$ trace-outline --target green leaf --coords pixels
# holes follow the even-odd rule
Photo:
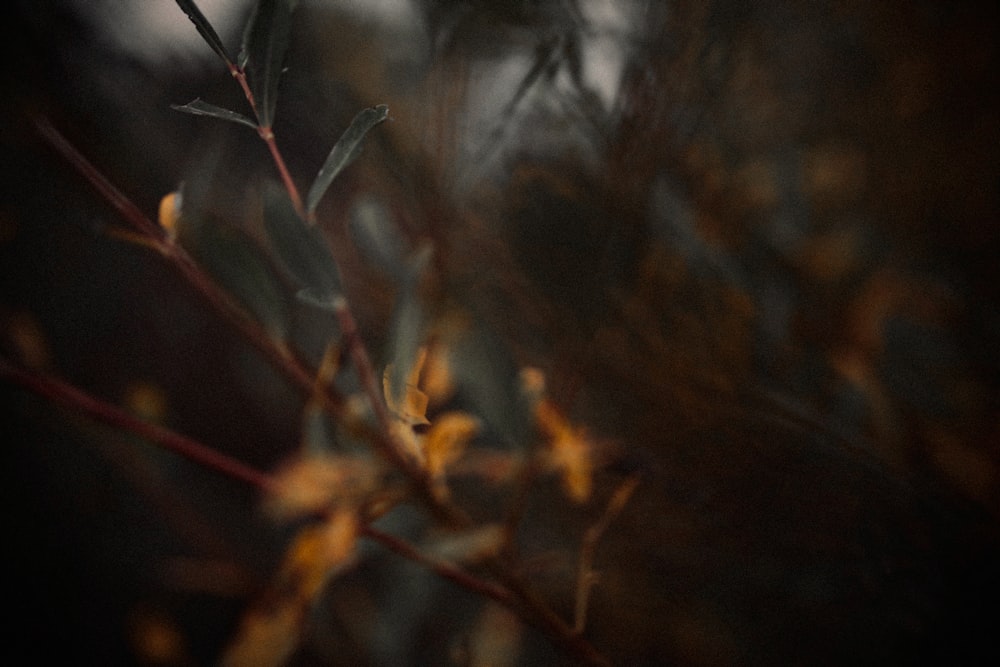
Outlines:
[[[397,403],[402,403],[406,388],[406,380],[425,338],[427,318],[420,292],[420,281],[430,262],[433,251],[431,244],[426,244],[417,249],[407,261],[404,271],[404,277],[394,308],[390,325],[390,364],[392,368],[390,375],[390,385],[393,389]]]
[[[312,215],[321,199],[337,175],[353,161],[359,154],[362,142],[368,131],[385,120],[388,115],[388,107],[384,105],[379,105],[373,108],[364,109],[354,119],[349,127],[337,141],[319,172],[307,195],[307,215]]]
[[[394,223],[384,205],[372,197],[364,197],[353,205],[348,223],[351,237],[362,256],[373,267],[386,273],[398,282],[403,279],[406,250],[406,245],[402,233]]]
[[[289,312],[287,296],[279,274],[266,254],[251,237],[240,229],[212,218],[207,218],[195,226],[197,231],[184,237],[184,245],[198,263],[228,293],[275,339],[284,340],[287,336],[289,324]]]
[[[171,105],[172,109],[193,115],[208,116],[244,125],[256,129],[258,125],[249,118],[238,113],[203,101],[199,98],[185,105]]]
[[[279,83],[290,38],[292,14],[297,0],[258,0],[245,28],[242,47],[238,59],[241,67],[248,66],[250,74],[250,89],[253,94],[258,118],[262,127],[272,127]]]
[[[307,226],[299,216],[287,195],[278,186],[271,186],[265,195],[264,224],[271,244],[284,268],[304,287],[299,297],[319,305],[328,305],[342,292],[338,267],[325,239],[317,228]]]
[[[233,63],[226,50],[220,38],[205,16],[202,13],[193,0],[176,0],[177,4],[187,15],[194,24],[198,31],[211,48],[219,55],[229,68],[233,68]]]

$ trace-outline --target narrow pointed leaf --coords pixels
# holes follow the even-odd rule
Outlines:
[[[431,259],[433,248],[429,244],[419,247],[408,260],[404,270],[404,275],[390,324],[390,343],[391,347],[389,383],[395,395],[391,398],[398,403],[402,403],[405,395],[408,374],[418,356],[420,347],[424,341],[427,318],[419,287],[421,279]]]
[[[365,109],[356,116],[349,127],[336,143],[319,172],[307,195],[307,213],[311,215],[315,210],[319,202],[337,175],[353,161],[359,154],[362,142],[365,136],[371,129],[385,120],[388,115],[388,107],[384,104]]]
[[[250,73],[250,87],[253,94],[258,118],[262,127],[271,127],[273,123],[278,87],[290,38],[292,13],[296,4],[296,0],[258,0],[245,29],[242,47],[238,60],[241,66],[247,66]]]
[[[198,31],[211,48],[219,55],[229,68],[233,67],[232,59],[229,56],[219,36],[205,16],[202,13],[193,0],[176,0],[177,4],[185,13],[194,24]]]
[[[288,330],[288,302],[280,279],[268,257],[250,237],[239,229],[212,219],[203,219],[193,232],[183,237],[185,247],[205,271],[227,292],[276,340],[284,340]]]
[[[172,109],[193,115],[208,116],[244,125],[256,129],[258,125],[249,118],[236,112],[205,102],[200,99],[196,99],[185,105],[171,105]]]
[[[398,282],[402,280],[405,270],[406,246],[404,236],[392,219],[389,211],[378,201],[370,197],[364,197],[352,207],[349,222],[349,230],[353,241],[364,259],[373,267],[385,273]]]
[[[264,217],[265,228],[272,246],[283,266],[304,288],[299,297],[311,302],[329,305],[341,292],[339,270],[328,245],[318,229],[306,225],[298,215],[286,194],[275,186],[266,193]]]

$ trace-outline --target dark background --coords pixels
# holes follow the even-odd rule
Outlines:
[[[377,196],[409,237],[433,239],[441,292],[476,316],[516,362],[545,368],[554,398],[594,431],[619,443],[649,476],[601,548],[589,635],[618,664],[991,664],[998,569],[998,193],[997,22],[986,6],[939,3],[622,3],[635,17],[609,39],[622,61],[620,86],[603,98],[586,74],[586,40],[601,32],[581,2],[431,2],[417,3],[404,28],[307,1],[299,10],[275,128],[293,174],[304,184],[355,112],[366,105],[389,103],[393,118],[374,134],[362,159],[335,186],[320,213],[366,336],[379,348],[389,311],[385,279],[361,265],[346,241],[343,222],[360,196]],[[15,3],[4,45],[3,198],[0,204],[0,313],[5,358],[50,371],[116,404],[151,386],[166,406],[156,419],[264,469],[297,447],[301,404],[288,388],[149,251],[109,233],[123,223],[35,133],[30,120],[42,113],[146,213],[212,152],[224,154],[215,199],[219,215],[240,220],[262,179],[274,177],[267,153],[249,130],[169,110],[198,96],[242,110],[239,92],[208,52],[147,60],[112,39],[78,2]],[[5,384],[2,389],[13,644],[39,659],[67,652],[83,663],[135,663],[135,638],[165,618],[183,637],[190,663],[210,662],[229,636],[242,607],[279,558],[286,534],[259,518],[252,492]],[[441,664],[476,600],[378,554],[332,589],[322,622],[296,657],[302,663]],[[561,516],[540,492],[525,539],[538,552],[572,545],[586,518]],[[225,566],[218,577],[177,573],[187,557]],[[348,621],[355,615],[383,632],[360,647]],[[522,663],[554,659],[529,637]],[[344,610],[359,599],[383,611]]]

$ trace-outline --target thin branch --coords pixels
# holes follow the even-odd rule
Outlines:
[[[218,473],[246,483],[264,492],[274,489],[277,485],[275,478],[192,439],[165,428],[142,421],[119,408],[58,379],[20,369],[0,358],[0,377],[65,407],[78,410],[99,421],[132,433]],[[605,667],[610,664],[590,643],[573,631],[537,594],[515,575],[497,565],[493,568],[500,584],[480,578],[451,563],[430,557],[405,540],[366,525],[362,529],[363,535],[382,544],[389,549],[474,593],[486,596],[508,607],[526,622],[548,635],[555,644],[582,664]]]
[[[304,397],[317,395],[326,409],[336,416],[343,415],[343,399],[327,384],[320,393],[315,391],[313,374],[305,369],[286,348],[280,346],[253,320],[206,274],[199,267],[183,248],[167,240],[162,229],[147,216],[120,191],[45,118],[40,116],[34,119],[35,125],[43,139],[76,169],[125,219],[136,231],[146,236],[148,240],[145,244],[155,249],[169,262],[209,305],[215,309],[249,343],[271,362]]]
[[[640,479],[639,475],[632,475],[620,484],[613,493],[604,512],[598,521],[587,530],[582,542],[579,563],[573,631],[578,635],[584,632],[586,625],[586,618],[591,589],[598,577],[591,567],[597,544],[614,519],[618,516],[639,484]]]
[[[469,517],[453,506],[442,502],[433,492],[432,483],[424,470],[405,454],[392,435],[390,417],[378,391],[371,363],[346,300],[340,298],[337,310],[337,316],[351,356],[377,417],[377,430],[366,429],[347,415],[344,399],[330,383],[317,384],[315,374],[309,371],[284,347],[279,345],[205,273],[182,247],[167,240],[160,227],[153,222],[121,192],[60,133],[45,118],[37,117],[35,122],[43,138],[84,176],[98,192],[114,206],[139,233],[148,235],[149,242],[181,275],[211,307],[215,309],[235,330],[277,368],[305,400],[317,400],[323,409],[333,417],[348,423],[372,444],[384,457],[404,474],[431,512],[450,527],[469,526]]]
[[[139,419],[118,407],[97,398],[62,380],[16,368],[7,361],[0,359],[0,377],[48,399],[61,406],[78,410],[98,421],[134,434],[155,444],[216,472],[251,485],[263,491],[273,489],[273,479],[268,475],[196,441],[163,427]]]
[[[376,417],[377,430],[373,435],[372,444],[398,469],[408,478],[428,509],[447,525],[454,528],[468,527],[472,522],[466,514],[453,505],[441,499],[434,491],[434,482],[424,469],[405,450],[393,434],[392,418],[383,399],[372,364],[346,299],[339,297],[333,305],[343,339],[343,344],[349,352],[363,390]]]
[[[510,590],[493,582],[479,578],[454,564],[431,556],[421,551],[414,545],[396,536],[379,530],[367,524],[362,530],[362,534],[408,560],[412,561],[474,593],[488,597],[516,612],[520,611],[518,600]]]
[[[258,128],[258,133],[266,144],[271,154],[282,181],[288,193],[296,212],[301,219],[306,220],[306,212],[299,192],[288,170],[285,162],[276,142],[274,133],[271,127],[262,126]]]
[[[376,416],[377,430],[366,429],[346,412],[343,398],[329,384],[320,390],[314,374],[306,370],[286,348],[280,346],[212,281],[181,247],[167,240],[161,229],[116,188],[43,117],[35,117],[35,124],[41,136],[79,171],[106,200],[173,265],[196,291],[277,368],[306,399],[318,399],[330,415],[363,432],[376,449],[404,474],[428,510],[446,525],[456,528],[471,526],[471,519],[458,508],[437,498],[427,473],[405,453],[392,434],[391,417],[382,399],[371,363],[346,300],[340,299],[335,310],[354,365]],[[267,490],[274,483],[272,478],[184,436],[142,421],[61,381],[21,371],[6,363],[0,363],[0,376],[64,405],[74,406],[101,421],[125,429],[221,473]],[[559,617],[533,589],[499,561],[490,569],[502,586],[476,579],[476,586],[494,592],[489,596],[509,606],[528,623],[538,628],[566,653],[586,665],[609,665],[607,661],[590,643]],[[421,557],[431,569],[459,583],[470,583],[456,567]]]
[[[233,65],[230,69],[230,73],[238,82],[258,122],[258,133],[262,140],[266,143],[278,170],[279,174],[299,217],[305,220],[306,216],[305,210],[300,193],[292,178],[281,153],[277,145],[272,127],[260,125],[260,116],[254,96],[247,80],[245,71]]]
[[[37,131],[46,141],[53,148],[90,182],[92,186],[112,205],[133,228],[154,238],[163,240],[164,236],[163,230],[146,216],[137,206],[122,193],[59,132],[44,116],[33,116],[33,121]]]
[[[566,654],[582,664],[594,667],[610,667],[611,663],[582,635],[578,633],[557,614],[538,593],[510,568],[501,563],[491,566],[491,573],[508,589],[512,592],[520,603],[515,607],[511,607],[526,622],[542,631],[550,640]]]

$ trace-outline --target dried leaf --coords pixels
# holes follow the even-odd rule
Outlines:
[[[427,394],[430,404],[440,404],[446,401],[455,391],[455,381],[451,365],[450,356],[447,349],[444,345],[438,344],[427,349],[423,367],[423,372],[420,384],[423,391]]]
[[[389,364],[383,374],[383,392],[387,405],[397,418],[409,425],[426,425],[430,423],[425,416],[429,402],[428,396],[418,386],[421,371],[426,355],[426,349],[421,347],[418,352],[402,387],[395,386],[399,375],[395,364]]]
[[[436,418],[433,424],[426,434],[424,442],[425,463],[426,469],[431,476],[438,476],[443,474],[447,467],[459,458],[480,429],[480,420],[467,413],[455,411],[443,414]]]
[[[397,419],[391,426],[392,434],[396,441],[402,444],[407,452],[411,454],[422,466],[425,460],[423,445],[423,437],[415,433],[411,425]]]
[[[475,564],[496,555],[506,539],[506,529],[501,524],[491,524],[457,534],[450,534],[434,541],[428,548],[429,553],[440,559],[463,564]]]
[[[295,539],[289,549],[278,575],[278,588],[290,595],[294,595],[305,604],[310,604],[325,586],[331,575],[348,563],[353,555],[358,532],[358,522],[354,510],[343,509],[336,512],[322,523],[304,528]]]
[[[330,578],[350,563],[355,549],[358,533],[358,522],[354,511],[345,509],[335,512],[323,523],[303,528],[293,541],[270,589],[265,593],[263,602],[252,607],[243,618],[238,634],[226,651],[221,664],[227,667],[243,667],[250,666],[271,667],[285,664],[299,644],[304,621],[317,596],[322,592]]]
[[[226,651],[221,661],[222,667],[278,667],[286,663],[298,645],[305,612],[297,601],[285,600],[282,604],[265,609],[251,609],[243,618],[237,635]]]
[[[564,490],[571,499],[577,502],[583,502],[589,498],[592,488],[593,462],[593,446],[584,429],[572,426],[568,421],[550,400],[543,398],[536,403],[535,414],[539,427],[548,438],[548,464],[561,475]]]
[[[337,504],[354,505],[375,489],[379,482],[379,471],[374,462],[368,458],[325,455],[316,455],[296,459],[279,470],[275,476],[275,483],[264,504],[264,510],[270,516],[279,520],[289,520],[313,514]]]
[[[159,223],[171,240],[176,238],[178,222],[180,218],[182,201],[183,201],[182,193],[179,190],[168,194],[161,199],[158,212],[158,219]]]

